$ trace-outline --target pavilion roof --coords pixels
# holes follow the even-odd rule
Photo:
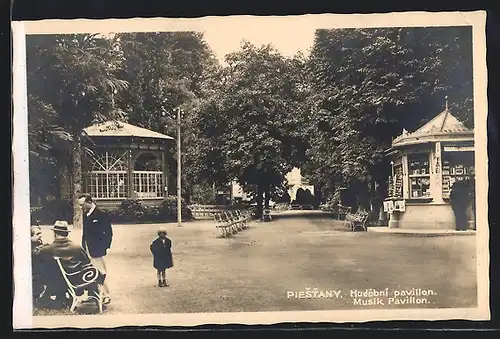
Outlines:
[[[95,124],[88,127],[83,130],[88,136],[93,137],[138,137],[143,138],[166,139],[172,140],[173,138],[167,135],[166,135],[127,123],[113,120]]]
[[[438,138],[453,135],[469,135],[474,133],[472,129],[467,128],[464,124],[451,114],[450,110],[447,108],[435,117],[415,131],[410,133],[410,132],[405,131],[399,136],[394,139],[392,143],[394,145],[418,140],[424,137],[434,137]]]

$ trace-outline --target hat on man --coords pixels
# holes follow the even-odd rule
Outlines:
[[[52,230],[56,231],[65,232],[70,232],[69,227],[69,225],[67,221],[65,221],[57,220],[52,228]]]
[[[159,227],[158,231],[158,235],[161,233],[167,234],[167,229],[165,227],[161,226],[162,227]]]

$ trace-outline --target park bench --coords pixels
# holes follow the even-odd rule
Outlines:
[[[338,220],[345,220],[348,214],[350,214],[351,208],[350,206],[345,206],[340,204],[338,205],[337,206],[337,216]]]
[[[237,210],[233,211],[235,218],[237,218],[240,222],[242,224],[242,228],[244,229],[248,228],[248,224],[252,219],[253,218],[252,214],[252,210]]]
[[[249,208],[251,209],[243,210],[242,215],[246,217],[247,221],[248,222],[249,222],[255,218],[256,214],[256,210],[253,208]]]
[[[233,223],[233,229],[234,233],[236,233],[240,231],[244,228],[243,223],[244,221],[236,216],[236,211],[225,211],[224,214],[225,214],[225,218],[231,223]]]
[[[248,224],[252,217],[251,211],[231,210],[233,211],[225,211],[214,213],[213,216],[216,227],[221,233],[222,237],[226,237],[231,234],[234,234],[244,229],[248,228]]]
[[[235,213],[238,219],[239,219],[242,221],[244,230],[245,229],[248,228],[248,223],[250,222],[251,218],[251,213],[247,212],[243,212],[240,210],[236,210]]]
[[[90,263],[80,267],[78,266],[74,267],[67,263],[67,261],[62,258],[54,257],[61,272],[63,278],[66,283],[69,293],[72,299],[72,304],[70,308],[70,312],[74,312],[75,308],[81,306],[83,302],[91,301],[95,301],[101,314],[103,311],[103,299],[101,293],[101,286],[104,280],[104,278],[97,269]]]
[[[366,225],[369,217],[369,213],[367,212],[358,212],[353,214],[351,213],[347,213],[345,219],[346,227],[353,232],[359,230],[363,231],[367,231],[367,227]]]
[[[226,237],[230,234],[232,234],[236,233],[237,222],[232,220],[228,218],[225,212],[217,212],[219,213],[214,213],[214,219],[216,227],[221,233],[222,237]]]

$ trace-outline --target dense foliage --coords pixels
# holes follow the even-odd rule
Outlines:
[[[211,201],[210,195],[234,179],[257,201],[257,214],[271,201],[290,201],[285,175],[294,167],[300,167],[310,183],[319,188],[314,197],[322,196],[323,202],[337,200],[339,188],[347,188],[357,205],[378,208],[385,193],[386,178],[391,170],[383,153],[402,129],[413,131],[444,109],[446,95],[453,114],[468,126],[473,128],[472,77],[472,44],[471,29],[466,27],[398,28],[317,30],[310,54],[285,57],[271,45],[256,46],[244,41],[239,50],[226,56],[225,64],[220,64],[200,33],[188,32],[145,33],[123,33],[105,37],[87,34],[71,35],[29,36],[27,40],[30,166],[32,205],[44,205],[46,197],[59,195],[58,179],[64,166],[72,171],[74,194],[80,191],[82,144],[81,129],[97,121],[118,119],[159,132],[176,136],[176,109],[182,108],[183,196],[187,201]],[[176,150],[174,146],[167,156],[171,181],[168,186],[175,190]]]
[[[331,194],[340,187],[348,187],[359,197],[359,204],[369,207],[370,203],[380,206],[380,200],[385,193],[385,182],[390,169],[383,151],[390,147],[392,139],[401,134],[402,129],[413,131],[445,109],[445,96],[449,97],[450,107],[454,114],[471,128],[473,122],[472,107],[472,54],[470,29],[458,28],[385,28],[381,29],[349,29],[317,31],[313,48],[307,65],[311,94],[309,98],[307,133],[310,147],[307,151],[307,159],[304,168],[311,182],[322,187]]]

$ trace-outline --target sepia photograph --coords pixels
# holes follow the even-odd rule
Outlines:
[[[229,16],[192,19],[57,20],[13,22],[14,45],[14,328],[109,327],[137,325],[263,324],[300,321],[441,320],[454,319],[489,320],[489,313],[486,120],[485,12],[407,13],[348,15],[325,14],[278,17]]]

